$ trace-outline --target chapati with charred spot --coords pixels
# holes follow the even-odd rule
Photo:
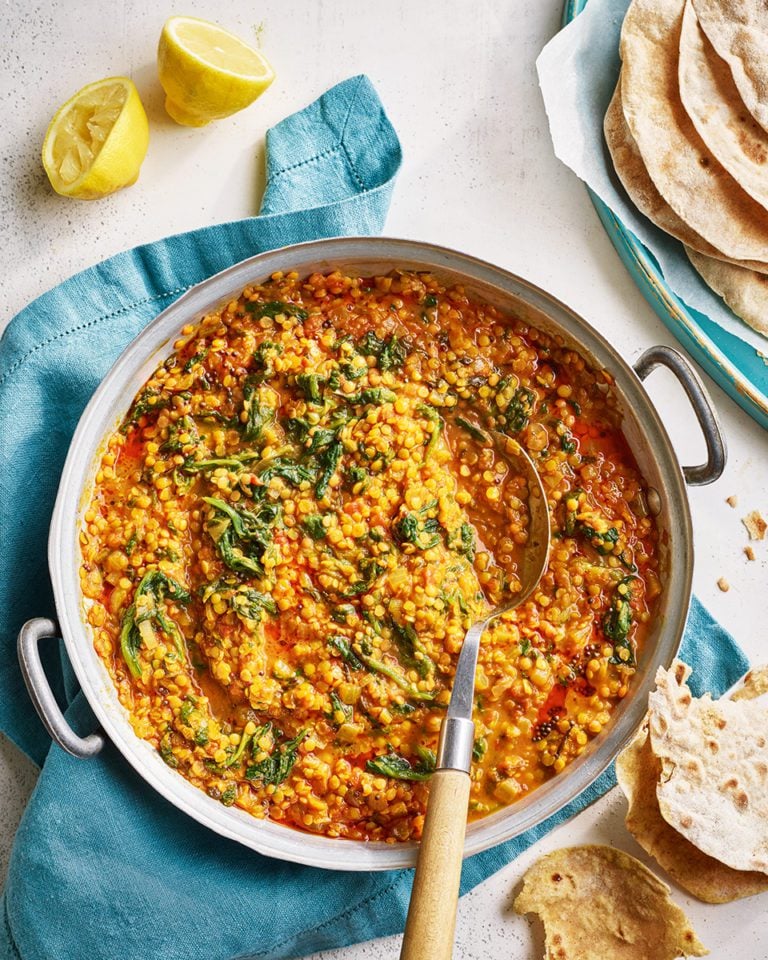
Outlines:
[[[759,700],[713,700],[709,694],[695,699],[685,682],[686,667],[678,661],[669,670],[659,669],[656,679],[657,688],[649,697],[648,721],[652,751],[661,764],[661,775],[656,790],[661,814],[666,821],[699,849],[736,870],[754,870],[768,874],[768,705]]]
[[[619,956],[624,960],[672,960],[680,956],[704,956],[709,952],[699,941],[683,911],[669,899],[670,888],[634,857],[612,847],[590,845],[554,851],[542,857],[525,874],[522,888],[513,905],[518,914],[536,913],[545,926],[547,958],[566,958],[570,960],[605,960]]]

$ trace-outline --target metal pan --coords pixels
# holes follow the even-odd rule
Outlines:
[[[541,823],[581,793],[608,766],[642,719],[658,665],[669,666],[682,639],[691,593],[693,542],[686,484],[706,484],[718,479],[725,465],[725,449],[712,404],[695,372],[681,355],[668,347],[652,347],[631,369],[610,344],[585,321],[544,291],[508,272],[461,253],[419,242],[379,238],[345,238],[317,241],[262,254],[233,266],[192,289],[156,318],[124,351],[91,399],[76,430],[63,471],[50,529],[49,563],[59,623],[40,619],[27,622],[19,637],[21,666],[35,705],[53,739],[76,757],[91,757],[103,747],[105,733],[150,786],[202,824],[265,855],[329,869],[382,870],[411,866],[415,863],[416,845],[353,841],[312,835],[266,820],[258,820],[236,807],[224,807],[169,768],[149,744],[135,736],[105,666],[95,651],[90,627],[86,623],[78,576],[80,554],[78,538],[93,485],[98,455],[144,382],[171,351],[178,330],[238,295],[247,284],[260,282],[277,270],[297,270],[300,275],[335,269],[358,275],[383,274],[394,268],[432,272],[445,282],[462,284],[468,292],[560,338],[575,349],[592,365],[613,374],[626,437],[650,489],[649,501],[660,529],[660,555],[663,592],[630,693],[620,704],[609,727],[567,769],[522,800],[468,826],[465,855],[477,853]],[[681,469],[660,418],[641,382],[660,363],[677,376],[694,408],[707,443],[708,463]],[[61,635],[81,686],[103,730],[82,740],[69,728],[49,688],[41,666],[38,644]]]

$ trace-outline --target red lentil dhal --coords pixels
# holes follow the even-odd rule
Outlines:
[[[154,372],[105,446],[81,534],[81,580],[94,640],[137,735],[153,744],[170,766],[218,801],[291,826],[333,837],[397,841],[420,837],[436,742],[465,628],[510,579],[526,539],[525,489],[481,438],[490,429],[518,440],[535,460],[547,493],[554,533],[548,570],[529,602],[495,622],[484,635],[476,679],[476,734],[470,816],[477,819],[524,796],[567,766],[610,721],[613,708],[627,693],[659,588],[655,526],[645,506],[644,484],[621,431],[609,372],[589,369],[578,352],[427,274],[394,273],[377,277],[277,274],[180,333],[173,355]]]

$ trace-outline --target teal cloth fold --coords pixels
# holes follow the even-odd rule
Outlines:
[[[91,393],[124,346],[158,313],[192,284],[258,251],[329,235],[375,233],[382,229],[400,159],[399,142],[369,81],[361,76],[345,82],[269,132],[267,189],[260,217],[196,231],[128,251],[75,276],[35,301],[13,320],[0,345],[0,550],[5,574],[0,582],[0,727],[43,768],[17,834],[2,904],[0,960],[272,960],[295,957],[399,931],[403,927],[410,888],[410,871],[370,874],[322,871],[271,860],[215,835],[172,807],[135,774],[110,744],[94,760],[77,761],[49,742],[22,687],[14,650],[17,629],[28,617],[55,614],[45,560],[47,530],[58,478],[74,426]],[[746,670],[747,662],[731,638],[694,601],[682,654],[695,668],[693,684],[720,694]],[[525,835],[464,862],[462,893],[497,871],[557,824],[581,810],[615,783],[610,771],[559,814]],[[93,729],[94,718],[63,664],[52,657],[47,667],[72,725],[83,735]]]

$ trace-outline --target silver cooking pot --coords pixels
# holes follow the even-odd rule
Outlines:
[[[73,438],[62,475],[50,529],[49,564],[59,623],[44,619],[29,620],[19,635],[19,655],[28,690],[49,733],[61,747],[77,757],[90,758],[105,745],[101,731],[82,739],[72,731],[56,703],[42,669],[38,646],[41,641],[62,637],[77,678],[103,730],[138,773],[165,798],[206,826],[263,854],[328,869],[383,870],[414,865],[417,845],[345,840],[313,835],[221,805],[167,766],[154,748],[135,735],[102,660],[95,651],[78,578],[81,560],[78,540],[101,451],[144,382],[170,353],[179,330],[237,296],[247,284],[260,283],[275,271],[297,270],[300,275],[337,269],[357,275],[383,274],[394,268],[431,272],[445,282],[462,284],[470,293],[565,341],[596,368],[612,373],[626,437],[649,488],[648,501],[660,530],[659,551],[663,590],[630,692],[617,708],[610,725],[567,769],[520,801],[468,826],[465,855],[475,854],[541,823],[581,793],[610,763],[642,720],[658,666],[670,666],[682,639],[691,593],[693,553],[691,520],[685,484],[705,484],[718,479],[725,465],[725,450],[713,407],[697,374],[678,352],[662,345],[647,350],[632,369],[597,331],[559,301],[513,274],[469,256],[425,243],[379,238],[343,238],[301,244],[247,259],[191,289],[161,314],[122,353],[86,407]],[[664,365],[677,376],[692,404],[708,445],[708,463],[681,469],[660,418],[641,382],[657,365]]]

